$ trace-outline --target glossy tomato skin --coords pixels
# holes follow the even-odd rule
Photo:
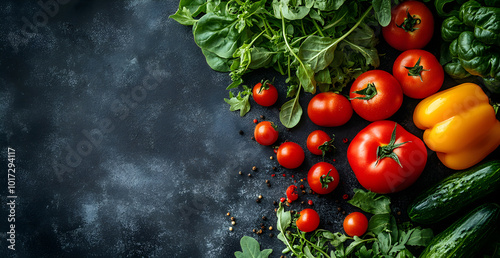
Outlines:
[[[444,71],[441,65],[435,56],[428,51],[417,49],[412,49],[401,53],[395,61],[393,67],[393,74],[400,84],[405,95],[412,98],[419,99],[425,98],[437,92],[441,87],[444,81]],[[412,67],[409,69],[406,67]]]
[[[262,90],[261,88],[264,85],[260,82],[253,87],[252,94],[254,101],[258,104],[262,106],[271,106],[277,101],[278,97],[278,92],[276,88],[276,87],[269,83],[265,82],[263,83],[269,88],[265,89],[265,86]]]
[[[277,130],[276,129],[274,124],[268,121],[263,121],[256,125],[256,126],[254,130],[254,137],[257,142],[262,145],[267,146],[271,145],[277,141],[279,134]]]
[[[299,214],[300,215],[296,222],[297,228],[302,231],[305,232],[311,232],[315,230],[319,225],[320,219],[319,215],[315,210],[307,208],[307,209],[302,210]]]
[[[304,151],[301,146],[296,143],[292,142],[283,142],[279,147],[277,153],[277,159],[279,164],[284,167],[290,169],[294,169],[300,166],[303,162],[305,158],[305,154]]]
[[[330,127],[340,126],[343,125],[349,121],[353,113],[352,109],[351,104],[347,98],[339,94],[331,92],[325,92],[315,95],[309,102],[307,111],[309,117],[313,123],[319,126]]]
[[[363,213],[359,212],[353,212],[346,216],[346,217],[343,222],[343,227],[346,234],[352,237],[356,236],[360,237],[366,232],[369,223],[367,218]]]
[[[323,154],[322,150],[319,149],[320,146],[331,141],[332,140],[330,136],[325,132],[321,130],[315,130],[308,135],[307,142],[307,149],[312,153],[316,155],[321,155]]]
[[[392,8],[391,13],[391,20],[389,25],[382,28],[382,33],[385,40],[389,45],[398,50],[403,51],[411,49],[418,49],[422,48],[428,44],[433,36],[434,28],[434,19],[431,12],[424,3],[417,1],[405,1]],[[407,12],[414,18],[417,24],[413,26],[414,30],[412,31],[405,31],[405,29],[397,26],[404,23],[408,16]]]
[[[403,100],[403,92],[399,83],[390,73],[382,70],[370,70],[360,75],[353,83],[350,89],[350,97],[352,106],[355,112],[364,119],[370,121],[374,121],[386,119],[393,115],[401,107]],[[366,100],[357,98],[365,97],[366,95],[355,93],[356,91],[360,91],[368,87],[374,87],[376,90],[376,94],[371,98]]]
[[[311,167],[308,173],[307,181],[312,190],[316,193],[321,194],[327,194],[332,192],[338,186],[340,178],[339,179],[339,174],[336,168],[332,164],[325,162],[319,162]],[[330,179],[328,183],[321,183],[326,179]]]
[[[427,160],[427,150],[422,140],[408,132],[401,126],[392,121],[384,120],[374,122],[363,129],[354,137],[349,146],[347,152],[348,161],[359,182],[363,187],[376,193],[384,194],[397,192],[407,188],[417,180],[425,167]],[[405,143],[391,151],[398,156],[401,166],[393,159],[389,157],[385,157],[377,162],[377,148],[380,146],[385,146],[391,142],[391,136],[396,125],[396,131],[395,144]]]

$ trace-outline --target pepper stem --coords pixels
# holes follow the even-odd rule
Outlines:
[[[420,56],[418,60],[416,63],[413,67],[408,66],[404,66],[407,70],[408,68],[408,76],[418,76],[420,77],[420,81],[423,82],[422,75],[421,76],[422,71],[430,71],[430,69],[424,69],[424,68],[421,64],[420,66],[421,58]]]
[[[393,152],[394,150],[395,149],[411,141],[404,142],[396,144],[395,145],[396,139],[396,134],[397,122],[391,135],[391,139],[389,143],[389,144],[377,147],[377,160],[375,164],[375,166],[377,166],[380,160],[381,160],[387,157],[392,159],[398,163],[401,168],[403,166],[402,165],[397,154]]]

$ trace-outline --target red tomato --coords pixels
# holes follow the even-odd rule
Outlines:
[[[319,215],[315,210],[307,208],[307,209],[302,210],[299,214],[300,215],[296,222],[297,228],[302,231],[305,232],[310,232],[315,230],[319,225],[320,219]]]
[[[326,162],[319,162],[311,167],[308,173],[307,182],[308,180],[309,185],[313,191],[319,194],[327,194],[333,191],[338,186],[340,178],[338,172],[335,167],[331,164]]]
[[[289,169],[293,169],[299,167],[303,162],[305,158],[305,154],[301,146],[296,143],[292,142],[285,142],[279,146],[277,156],[278,163],[282,166]]]
[[[254,86],[252,93],[253,98],[256,103],[262,106],[270,106],[274,104],[277,100],[278,98],[278,92],[276,88],[270,82],[266,80],[266,81],[258,83]]]
[[[444,71],[440,63],[434,55],[424,50],[416,49],[408,50],[399,55],[395,61],[393,67],[393,75],[399,82],[405,95],[412,98],[418,99],[422,99],[436,93],[441,87],[444,81]]]
[[[400,191],[408,187],[416,181],[422,172],[427,162],[427,150],[422,140],[408,132],[403,127],[392,121],[383,120],[374,122],[363,129],[355,136],[348,148],[347,153],[348,161],[359,182],[363,187],[376,193],[384,194]]]
[[[352,106],[355,112],[361,117],[369,121],[373,121],[386,119],[393,115],[401,107],[403,100],[403,93],[401,87],[396,79],[390,73],[380,70],[370,70],[360,75],[353,83],[350,89],[350,97]]]
[[[276,126],[271,122],[267,121],[263,121],[256,125],[254,132],[254,137],[255,139],[259,144],[267,146],[272,144],[275,143],[278,138],[279,134],[277,130],[276,131]]]
[[[298,191],[296,186],[294,185],[290,185],[287,189],[286,191],[287,201],[290,203],[298,199]]]
[[[411,49],[417,49],[422,48],[428,44],[433,36],[434,26],[434,21],[432,13],[426,5],[421,2],[415,1],[405,1],[392,8],[391,15],[391,20],[389,25],[382,28],[382,33],[385,40],[389,45],[398,50],[403,51]]]
[[[312,132],[308,135],[307,142],[307,147],[310,152],[316,155],[322,155],[324,156],[326,152],[333,150],[335,148],[333,144],[332,138],[325,132],[321,130],[316,130]]]
[[[359,212],[353,212],[346,216],[346,217],[343,222],[343,227],[346,234],[352,237],[355,236],[361,237],[366,231],[368,227],[368,223],[369,223],[367,218],[363,213]]]
[[[339,94],[331,92],[324,92],[318,94],[311,99],[309,103],[307,112],[309,117],[313,123],[319,126],[330,127],[339,126],[343,125],[348,122],[352,115],[353,111],[350,103],[347,98]]]

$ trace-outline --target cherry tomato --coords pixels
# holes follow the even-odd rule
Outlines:
[[[259,144],[267,146],[272,144],[275,143],[278,138],[279,134],[277,130],[276,131],[276,126],[271,122],[267,121],[263,121],[256,125],[254,132],[254,137],[255,139]]]
[[[332,138],[325,132],[321,130],[315,130],[308,135],[307,142],[307,147],[310,152],[316,155],[322,155],[324,156],[326,152],[333,150],[335,148],[333,144]]]
[[[330,127],[339,126],[343,125],[349,121],[353,113],[351,105],[347,98],[339,94],[331,92],[324,92],[318,94],[311,99],[309,103],[307,112],[309,117],[313,123],[319,126]]]
[[[428,44],[433,36],[434,26],[434,21],[432,13],[426,5],[421,2],[415,1],[405,1],[392,8],[391,13],[391,20],[389,25],[382,28],[382,33],[385,40],[389,45],[398,50],[403,51],[411,49],[417,49],[422,48]]]
[[[399,82],[405,95],[412,98],[418,99],[422,99],[436,93],[441,87],[444,81],[444,71],[440,63],[434,55],[424,50],[416,49],[408,50],[399,55],[395,61],[393,67],[393,75]]]
[[[386,119],[393,115],[401,107],[403,100],[403,93],[398,81],[389,73],[382,70],[370,70],[360,75],[353,83],[350,89],[350,96],[352,107],[357,114],[364,119],[369,121],[373,121]]]
[[[340,178],[338,172],[335,167],[331,164],[326,162],[319,162],[311,167],[308,173],[307,182],[308,180],[309,185],[313,191],[319,194],[327,194],[333,191],[338,186]]]
[[[395,122],[386,120],[374,122],[363,129],[355,136],[348,148],[347,153],[348,161],[359,183],[365,188],[373,192],[383,194],[392,193],[403,190],[411,185],[418,179],[425,167],[427,160],[427,150],[422,140],[407,131]]]
[[[292,142],[285,142],[279,146],[277,156],[278,163],[282,166],[289,169],[293,169],[299,167],[303,162],[305,158],[305,154],[304,151],[301,146],[296,143]]]
[[[276,88],[270,82],[266,80],[267,81],[260,82],[256,84],[253,88],[252,95],[255,102],[260,105],[263,106],[270,106],[274,104],[277,100],[278,98],[278,92]]]
[[[287,201],[290,203],[298,199],[298,191],[296,186],[294,185],[290,185],[287,189],[286,191]]]
[[[359,212],[353,212],[346,216],[346,217],[343,222],[343,227],[346,234],[352,237],[355,236],[361,237],[366,231],[368,227],[368,223],[369,223],[367,218],[363,213]]]
[[[308,208],[303,210],[299,213],[299,217],[296,221],[296,224],[298,229],[304,232],[310,232],[316,230],[319,225],[320,219],[319,215],[315,210]]]

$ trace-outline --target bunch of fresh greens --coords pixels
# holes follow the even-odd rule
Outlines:
[[[491,92],[500,93],[500,1],[478,1],[473,0],[463,3],[458,11],[455,10],[451,12],[453,15],[445,19],[442,24],[441,35],[444,41],[448,42],[443,49],[440,63],[444,64],[444,69],[452,78],[459,79],[463,79],[472,76],[479,76],[483,80],[485,85]],[[438,2],[450,2],[448,1],[435,1]]]
[[[219,72],[230,72],[232,82],[226,89],[234,89],[243,83],[243,75],[255,69],[272,67],[282,74],[287,76],[287,96],[292,98],[281,107],[280,119],[285,127],[293,127],[299,122],[302,112],[298,100],[301,90],[314,94],[318,88],[321,91],[341,91],[349,81],[371,68],[379,66],[379,57],[375,46],[377,42],[374,31],[369,25],[387,25],[391,18],[391,0],[358,0],[354,1],[336,0],[180,0],[178,11],[170,17],[182,24],[193,26],[194,41],[201,49],[210,67]],[[237,94],[230,93],[230,98],[225,100],[231,105],[231,110],[239,110],[243,117],[250,109],[249,97],[252,92],[245,89]]]
[[[355,194],[349,203],[372,215],[369,221],[369,226],[367,232],[361,237],[354,236],[353,238],[339,232],[333,233],[327,230],[319,229],[309,234],[299,231],[293,222],[290,211],[284,211],[284,207],[280,205],[277,211],[277,228],[281,233],[277,236],[286,246],[282,253],[291,253],[298,257],[396,257],[400,258],[407,257],[415,257],[407,247],[410,246],[426,246],[433,237],[433,233],[431,229],[422,229],[419,227],[414,227],[408,222],[397,224],[395,217],[391,214],[390,199],[383,195],[379,195],[369,191],[355,189]]]

